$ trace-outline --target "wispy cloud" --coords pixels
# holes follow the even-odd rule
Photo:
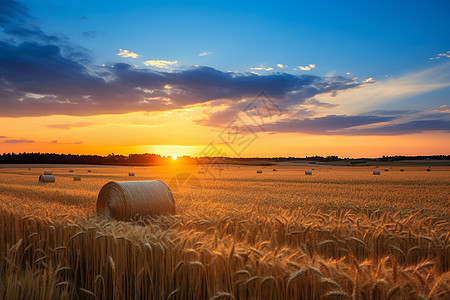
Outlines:
[[[288,65],[279,64],[275,65],[279,68],[286,68],[287,66]]]
[[[67,124],[53,124],[47,125],[47,127],[57,129],[67,130],[75,128],[85,127],[95,125],[95,123],[89,122],[77,122],[79,123]]]
[[[178,62],[177,60],[173,61],[161,60],[150,60],[143,62],[144,65],[167,69],[171,67],[169,66],[173,66],[178,64]]]
[[[35,143],[35,141],[26,139],[12,139],[8,140],[5,140],[3,143],[17,144],[22,143]]]
[[[213,53],[211,52],[206,51],[201,53],[197,56],[203,57],[204,56],[210,55]]]
[[[298,66],[298,68],[299,70],[308,71],[315,68],[317,66],[314,64],[310,64],[306,66]]]
[[[137,58],[141,56],[141,55],[138,54],[128,50],[120,49],[119,48],[119,53],[117,55],[125,58],[129,57],[133,58]]]
[[[257,67],[253,67],[249,69],[251,70],[262,71],[270,71],[274,69],[271,67],[265,67],[261,65]]]
[[[450,51],[448,51],[444,53],[436,54],[438,55],[429,59],[431,60],[439,59],[444,58],[450,58]]]
[[[1,139],[8,138],[5,136],[0,136]]]

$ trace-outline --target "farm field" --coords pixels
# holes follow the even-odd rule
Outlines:
[[[175,163],[169,166],[144,167],[69,165],[0,165],[0,299],[414,299],[450,299],[450,167],[436,166],[428,173],[425,166],[357,166],[353,167],[319,166],[230,166],[219,169],[211,166],[199,175],[197,166],[180,166]],[[149,180],[160,179],[169,185],[174,195],[176,206],[176,215],[141,219],[134,222],[119,222],[95,215],[97,195],[103,185],[111,181]],[[38,178],[46,169],[54,172],[56,183],[39,183]],[[372,175],[373,170],[380,170],[381,175]],[[73,176],[80,176],[82,181],[73,181]],[[312,176],[305,175],[305,170],[312,170]],[[134,171],[135,177],[127,176]]]

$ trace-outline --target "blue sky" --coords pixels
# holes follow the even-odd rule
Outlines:
[[[265,120],[268,133],[334,136],[392,136],[437,134],[435,140],[449,137],[450,127],[450,1],[444,1],[244,1],[32,1],[0,0],[0,124],[13,124],[10,118],[68,116],[65,122],[44,125],[50,130],[47,135],[57,135],[64,128],[92,127],[98,125],[91,117],[103,115],[145,114],[148,124],[154,124],[147,113],[189,111],[187,125],[203,132],[204,140],[196,144],[208,143],[208,138],[240,115],[253,97],[263,90],[276,102],[282,112],[277,119]],[[12,136],[0,132],[2,137],[17,141],[37,139],[23,135]]]
[[[433,65],[429,58],[450,49],[450,20],[448,16],[450,1],[286,1],[123,1],[25,1],[31,12],[37,19],[44,31],[50,34],[65,34],[73,41],[91,50],[96,63],[117,61],[117,49],[126,49],[142,55],[141,60],[148,59],[177,60],[182,66],[205,65],[225,71],[244,71],[260,65],[271,67],[281,64],[290,66],[284,71],[296,72],[292,68],[313,64],[317,65],[313,73],[321,75],[349,73],[353,76],[377,78],[386,75],[390,76]],[[202,57],[197,56],[203,52],[213,53]]]

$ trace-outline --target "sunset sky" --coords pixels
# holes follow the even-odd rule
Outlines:
[[[31,1],[0,0],[0,153],[17,152],[47,152],[81,154],[102,154],[157,153],[162,155],[265,156],[285,156],[338,155],[342,157],[377,157],[383,155],[417,155],[450,154],[450,1],[130,1],[71,1],[37,0]]]

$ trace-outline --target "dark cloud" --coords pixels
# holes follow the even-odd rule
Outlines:
[[[39,27],[26,8],[18,2],[0,0],[0,27],[11,39],[0,41],[0,116],[16,117],[25,116],[39,116],[59,114],[79,116],[83,115],[114,114],[138,111],[154,111],[181,108],[187,105],[225,99],[229,101],[234,115],[240,107],[243,99],[254,97],[263,90],[277,101],[280,107],[290,107],[317,95],[356,87],[360,85],[344,77],[325,77],[306,75],[299,76],[283,73],[260,76],[249,73],[224,72],[208,67],[200,67],[170,72],[157,71],[136,68],[128,64],[119,63],[108,66],[98,66],[91,64],[89,51],[72,43],[64,37],[46,35]],[[94,32],[85,32],[84,36],[92,36]]]
[[[4,139],[2,138],[8,138],[5,136],[0,136],[0,138]]]
[[[34,143],[36,142],[32,140],[22,139],[11,139],[9,140],[5,140],[3,143],[17,144],[22,143]]]
[[[77,122],[79,123],[67,124],[53,124],[47,125],[47,127],[57,129],[68,130],[74,128],[85,127],[95,125],[95,123],[91,122]]]
[[[82,35],[87,38],[92,38],[103,37],[107,36],[107,33],[99,31],[84,31],[86,32],[82,32]]]
[[[268,132],[274,132],[287,133],[289,132],[300,133],[327,135],[341,134],[342,130],[353,127],[358,126],[390,121],[394,119],[393,117],[373,116],[360,115],[356,116],[338,115],[330,115],[323,117],[313,118],[284,120],[277,122],[266,124],[264,124],[264,130]],[[257,130],[257,126],[253,129]]]
[[[436,120],[420,120],[403,123],[394,124],[390,124],[382,126],[376,128],[372,128],[357,130],[350,130],[344,134],[357,135],[401,135],[408,134],[421,133],[431,131],[441,131],[450,132],[450,120],[434,119]]]

